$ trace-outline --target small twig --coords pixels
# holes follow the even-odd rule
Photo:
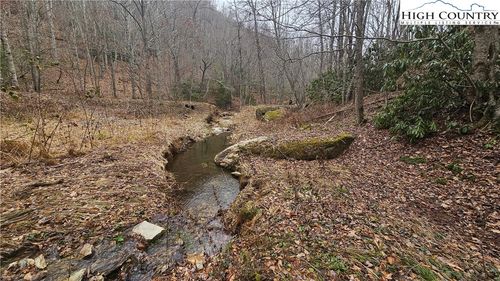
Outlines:
[[[54,185],[63,183],[64,181],[64,179],[59,179],[55,181],[39,181],[28,184],[26,187],[41,187]]]
[[[469,117],[472,124],[473,122],[472,114],[473,106],[474,104],[476,99],[474,99],[471,103],[469,110]]]

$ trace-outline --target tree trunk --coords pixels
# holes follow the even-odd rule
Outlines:
[[[240,102],[240,109],[242,104],[243,106],[245,102],[244,97],[242,101],[242,92],[243,74],[243,65],[242,50],[241,35],[241,31],[242,25],[239,21],[238,24],[237,32],[238,44],[238,79],[239,77],[238,86],[238,91]]]
[[[25,4],[26,17],[24,20],[25,25],[26,39],[30,56],[30,61],[31,71],[33,86],[33,90],[37,92],[41,92],[41,84],[39,60],[38,51],[38,47],[36,33],[36,20],[35,16],[36,6],[36,2],[32,1],[27,1],[23,3]]]
[[[476,86],[474,92],[468,94],[466,97],[469,103],[472,104],[476,101],[476,104],[487,104],[485,111],[483,113],[483,119],[481,123],[485,122],[488,120],[500,121],[500,104],[498,96],[498,87],[493,86],[497,84],[495,66],[498,60],[499,44],[499,35],[500,29],[496,26],[474,26],[474,39],[475,44],[473,54],[473,64],[472,68],[473,72],[472,77]],[[485,89],[479,85],[489,84],[491,87]]]
[[[128,68],[129,76],[131,84],[131,89],[132,99],[136,99],[137,98],[136,91],[137,85],[136,87],[135,74],[135,66],[134,68],[135,60],[135,50],[134,50],[132,41],[131,36],[130,26],[129,19],[128,15],[125,15],[126,26],[127,46],[129,58],[128,59]]]
[[[45,1],[46,5],[48,21],[50,36],[51,49],[52,57],[54,63],[59,63],[59,59],[57,47],[55,35],[55,30],[53,20],[54,17],[53,12],[53,5],[52,0]]]
[[[140,9],[141,21],[141,35],[143,46],[143,50],[145,57],[145,64],[146,86],[146,91],[148,98],[152,98],[153,94],[152,93],[152,81],[150,65],[150,53],[148,41],[148,32],[146,20],[146,13],[147,5],[145,0],[141,0],[140,3],[141,11]]]
[[[332,6],[333,4],[331,16],[332,17],[331,22],[330,34],[331,36],[329,44],[330,44],[329,49],[330,49],[329,60],[329,70],[332,71],[334,70],[334,65],[335,57],[334,46],[335,36],[334,38],[335,32],[336,18],[337,2],[333,0]]]
[[[339,4],[339,11],[340,13],[339,18],[339,22],[338,35],[340,35],[337,40],[337,44],[340,49],[339,53],[338,54],[337,67],[337,71],[340,71],[341,67],[343,64],[345,51],[344,48],[344,37],[341,35],[344,35],[345,27],[345,6],[343,6],[342,1]]]
[[[7,68],[9,73],[10,81],[10,87],[13,89],[18,89],[19,87],[16,70],[13,58],[7,35],[7,31],[4,29],[3,22],[4,21],[0,20],[0,24],[1,40],[3,48],[4,49],[7,63]],[[0,85],[1,87],[1,82]]]
[[[320,36],[319,35],[320,43],[320,65],[319,74],[323,73],[324,65],[324,46],[323,29],[322,10],[322,5],[321,0],[319,0],[317,1],[318,7],[318,24]]]
[[[97,74],[95,73],[94,62],[90,52],[89,41],[90,43],[86,30],[83,29],[88,26],[87,25],[87,21],[86,8],[85,1],[82,1],[81,3],[82,7],[83,23],[82,25],[78,19],[77,22],[81,36],[81,37],[84,41],[84,44],[86,53],[87,63],[89,65],[91,78],[94,88],[94,89],[97,93],[98,89],[99,88],[97,80]],[[85,80],[86,78],[86,73],[85,75]]]
[[[355,104],[357,124],[362,124],[364,121],[363,94],[363,68],[363,57],[362,57],[364,29],[364,10],[366,1],[362,0],[358,0],[356,7],[356,43],[354,53],[355,51],[355,59],[356,63],[355,70]]]
[[[262,61],[262,49],[260,44],[259,31],[258,33],[257,11],[257,1],[250,0],[249,3],[251,7],[252,11],[254,26],[254,33],[256,46],[257,50],[257,54],[259,73],[260,84],[259,91],[261,98],[263,103],[267,103],[266,90],[266,86],[263,66]]]
[[[111,73],[111,83],[113,95],[114,98],[117,98],[117,94],[116,79],[115,70],[116,54],[116,50],[114,50],[111,59],[110,67]],[[107,52],[106,55],[107,57]]]
[[[78,91],[74,90],[77,92],[85,93],[86,88],[85,78],[81,71],[80,64],[78,46],[78,42],[77,37],[78,33],[77,29],[76,24],[72,24],[71,27],[71,34],[73,46],[73,54],[71,62],[72,62],[72,74],[74,80],[76,75],[78,77],[79,87]],[[76,89],[76,83],[74,83],[75,87]],[[73,17],[75,13],[72,13]]]

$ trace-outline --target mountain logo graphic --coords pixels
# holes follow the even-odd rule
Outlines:
[[[491,11],[495,11],[493,10],[487,9],[482,5],[475,3],[470,4],[469,8],[467,9],[462,9],[452,4],[445,1],[440,0],[436,0],[434,1],[428,2],[421,5],[415,8],[409,10],[415,11],[413,10],[419,10],[423,8],[432,8],[432,6],[439,3],[450,7],[458,11],[469,12],[470,12],[474,11],[474,7],[476,7],[484,12]]]

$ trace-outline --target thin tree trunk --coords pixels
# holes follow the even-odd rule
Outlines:
[[[145,64],[146,86],[146,92],[148,96],[148,98],[152,98],[153,94],[152,93],[152,81],[150,65],[150,52],[148,42],[148,31],[146,21],[146,13],[147,5],[145,1],[141,0],[140,3],[141,11],[140,9],[141,21],[142,24],[141,29],[142,40],[143,46],[143,50],[145,57]]]
[[[83,93],[85,92],[85,78],[83,74],[82,76],[80,65],[79,53],[78,48],[78,43],[77,36],[78,32],[76,26],[76,25],[73,21],[71,32],[73,47],[73,52],[74,56],[71,56],[75,59],[72,59],[72,63],[73,77],[75,77],[75,70],[76,72],[76,76],[78,77],[79,85],[79,91]]]
[[[366,1],[362,0],[358,0],[356,7],[356,43],[354,53],[355,51],[355,59],[356,63],[355,70],[355,100],[356,118],[358,124],[362,124],[364,121],[363,94],[363,83],[364,85],[363,76],[363,59],[362,55],[363,47],[364,25],[364,10]]]
[[[50,35],[51,49],[52,58],[54,62],[54,63],[58,63],[59,59],[57,47],[55,34],[55,30],[53,20],[54,17],[53,12],[53,4],[52,0],[47,0],[45,3],[46,5],[48,22]]]
[[[3,48],[4,49],[7,63],[7,68],[9,73],[10,79],[10,87],[13,89],[18,89],[19,87],[16,70],[14,62],[13,57],[9,43],[6,30],[4,30],[3,22],[4,21],[0,20],[0,24],[1,40]],[[0,81],[0,87],[2,83]],[[0,79],[2,79],[1,76],[0,74]]]
[[[333,0],[333,4],[331,16],[332,17],[331,22],[330,34],[331,36],[329,44],[330,44],[329,49],[330,49],[329,58],[329,70],[333,71],[334,67],[335,56],[334,49],[334,43],[335,39],[334,38],[335,32],[336,18],[337,2]]]
[[[337,70],[338,72],[343,64],[345,50],[343,49],[345,48],[344,43],[344,37],[339,35],[338,39],[337,44],[340,49],[339,53],[338,54],[337,66]],[[340,13],[339,18],[339,25],[338,34],[340,35],[344,35],[346,22],[345,21],[345,6],[343,6],[342,1],[339,4]]]
[[[240,109],[242,104],[243,106],[245,102],[244,99],[242,101],[242,86],[241,88],[243,81],[243,63],[242,52],[241,33],[241,29],[242,23],[238,22],[237,32],[238,44],[238,67],[239,65],[238,74],[238,79],[239,77],[238,86],[238,91],[240,102]]]
[[[137,87],[135,77],[135,70],[134,66],[135,62],[135,51],[132,44],[131,34],[130,27],[129,19],[128,15],[125,15],[126,26],[127,46],[129,56],[128,61],[128,68],[129,76],[131,84],[131,89],[132,99],[136,99],[137,98],[136,89]]]
[[[113,53],[111,60],[110,66],[111,74],[111,83],[113,95],[114,98],[117,98],[117,94],[116,79],[115,70],[116,54],[116,50],[114,50]],[[106,55],[107,57],[107,52]]]
[[[39,61],[37,52],[36,35],[35,27],[36,23],[34,12],[36,9],[36,2],[32,1],[28,1],[23,3],[25,4],[26,17],[24,20],[25,25],[26,37],[30,59],[31,72],[33,85],[33,90],[37,92],[41,92],[41,83],[39,70],[40,66],[38,65]]]
[[[320,42],[320,67],[319,71],[320,75],[323,71],[324,67],[324,45],[323,30],[322,11],[322,5],[321,0],[319,0],[317,1],[318,7],[318,22],[319,32],[321,35],[319,36]]]
[[[92,57],[90,53],[89,40],[88,35],[87,37],[87,32],[85,32],[83,28],[87,26],[87,22],[86,9],[85,1],[84,1],[80,3],[82,4],[83,23],[83,27],[79,20],[77,20],[77,21],[81,35],[81,37],[84,41],[85,49],[86,53],[87,63],[89,65],[90,69],[90,73],[94,88],[94,90],[98,91],[98,86],[94,66],[94,62]],[[85,76],[86,78],[86,73]]]
[[[258,29],[257,14],[256,16],[257,10],[257,6],[256,8],[257,3],[252,0],[249,1],[252,10],[254,26],[254,33],[256,46],[257,50],[257,54],[259,73],[260,84],[259,91],[261,98],[263,103],[267,103],[266,92],[266,86],[263,66],[262,59],[262,49],[261,47]]]

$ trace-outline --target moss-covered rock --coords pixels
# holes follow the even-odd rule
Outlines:
[[[250,153],[278,159],[287,159],[289,158],[299,160],[331,159],[339,156],[343,151],[347,149],[354,140],[354,138],[351,134],[343,133],[338,136],[333,138],[315,138],[285,142],[277,145],[274,145],[268,142],[257,144],[251,144],[246,147],[246,151]]]
[[[265,114],[270,111],[275,111],[281,108],[273,106],[262,106],[257,108],[255,113],[258,120],[264,121],[265,119]]]
[[[284,110],[282,109],[276,109],[278,110],[267,111],[264,115],[264,117],[263,117],[265,121],[271,121],[282,118],[284,114]]]
[[[313,138],[302,140],[296,140],[274,144],[268,137],[261,137],[240,142],[225,149],[215,156],[214,161],[217,165],[233,171],[237,170],[238,164],[241,154],[252,154],[279,159],[313,160],[320,159],[331,159],[339,156],[343,151],[347,149],[354,140],[353,136],[347,133],[343,133],[333,138]]]

